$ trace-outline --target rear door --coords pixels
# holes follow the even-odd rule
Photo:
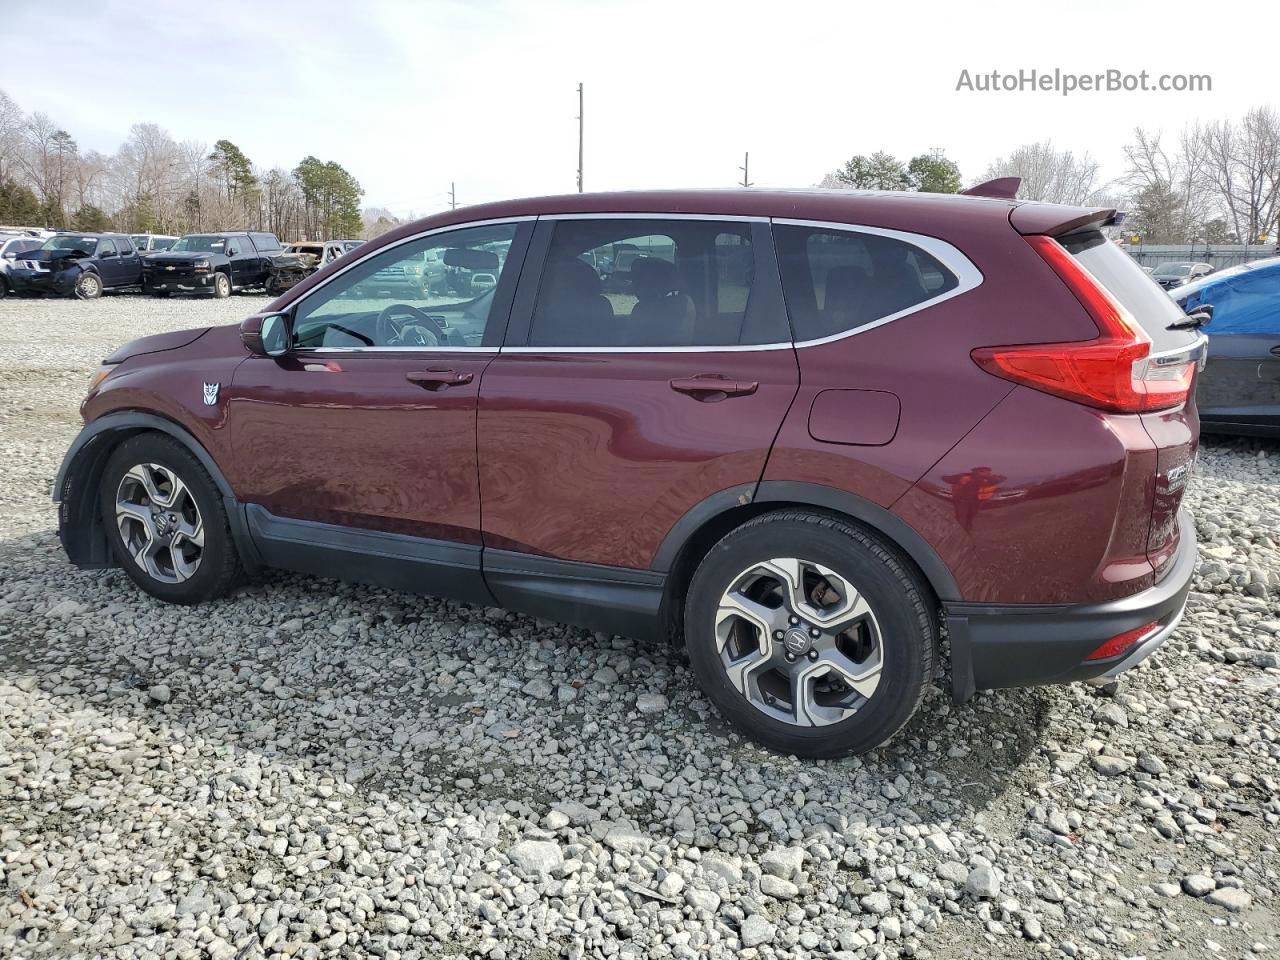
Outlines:
[[[1150,362],[1164,366],[1172,374],[1189,361],[1195,363],[1203,356],[1204,338],[1194,327],[1182,326],[1187,317],[1180,307],[1132,258],[1097,230],[1089,229],[1058,238],[1060,243],[1118,302],[1135,319],[1152,342]],[[1140,415],[1143,426],[1156,448],[1155,496],[1148,540],[1148,557],[1159,576],[1173,559],[1179,541],[1178,510],[1190,475],[1198,443],[1199,423],[1194,382],[1186,402],[1175,408]]]
[[[479,411],[479,446],[486,577],[499,601],[518,607],[530,580],[519,572],[537,556],[570,562],[649,570],[665,536],[688,511],[710,496],[732,489],[749,498],[760,478],[774,437],[798,387],[798,373],[766,222],[695,217],[602,215],[540,219],[520,286],[507,343],[485,372]]]
[[[118,237],[116,241],[120,257],[119,264],[119,284],[131,286],[139,284],[141,280],[141,258],[131,239],[126,237]]]

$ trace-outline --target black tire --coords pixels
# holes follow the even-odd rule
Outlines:
[[[232,287],[230,277],[225,273],[220,272],[215,274],[212,290],[212,296],[216,299],[220,299],[229,297],[232,291]]]
[[[0,300],[4,299],[8,292],[8,286],[2,275],[0,277]]]
[[[928,587],[897,551],[861,527],[834,515],[797,510],[783,510],[756,518],[727,534],[704,557],[691,579],[685,607],[684,637],[691,665],[705,693],[727,719],[754,740],[775,751],[811,758],[828,758],[869,751],[887,742],[915,713],[931,679],[938,642],[938,630]],[[753,564],[777,557],[796,557],[822,564],[852,583],[872,607],[881,633],[882,666],[877,688],[850,717],[823,726],[803,727],[768,716],[730,682],[718,651],[714,623],[721,598],[738,575]]]
[[[98,299],[102,296],[104,287],[101,277],[94,272],[86,270],[81,273],[76,282],[74,289],[74,298],[82,300]]]
[[[129,577],[146,592],[163,601],[179,604],[194,604],[224,596],[241,578],[242,570],[222,499],[207,471],[181,443],[163,434],[149,431],[124,441],[112,453],[103,471],[99,494],[100,514],[116,558]],[[126,547],[116,520],[116,495],[125,473],[139,464],[158,464],[173,472],[187,487],[203,521],[204,545],[199,564],[190,578],[176,583],[165,582],[154,577],[139,564]]]

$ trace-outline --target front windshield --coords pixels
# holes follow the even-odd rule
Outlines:
[[[213,235],[193,235],[180,238],[169,249],[175,252],[191,252],[222,253],[226,241],[224,237]]]
[[[41,250],[75,250],[88,255],[92,255],[97,245],[97,238],[69,235],[60,235],[51,238],[42,245]]]
[[[1159,266],[1154,272],[1153,276],[1158,277],[1184,277],[1190,274],[1192,264],[1187,263],[1167,263]]]

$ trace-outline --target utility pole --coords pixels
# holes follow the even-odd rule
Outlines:
[[[752,186],[752,184],[749,180],[749,153],[744,151],[744,164],[738,168],[743,172],[741,187],[748,188]]]
[[[584,115],[584,83],[579,83],[577,88],[579,104],[578,125],[578,154],[577,187],[579,193],[583,192]]]
[[[450,194],[450,204],[451,210],[456,209],[457,204],[456,199],[455,183],[451,181]]]

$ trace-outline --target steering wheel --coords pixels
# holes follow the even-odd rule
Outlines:
[[[445,345],[447,336],[444,330],[433,317],[416,307],[404,303],[389,305],[380,312],[375,323],[375,343],[384,346],[409,346],[431,348]],[[409,320],[397,319],[397,314],[409,314]]]

